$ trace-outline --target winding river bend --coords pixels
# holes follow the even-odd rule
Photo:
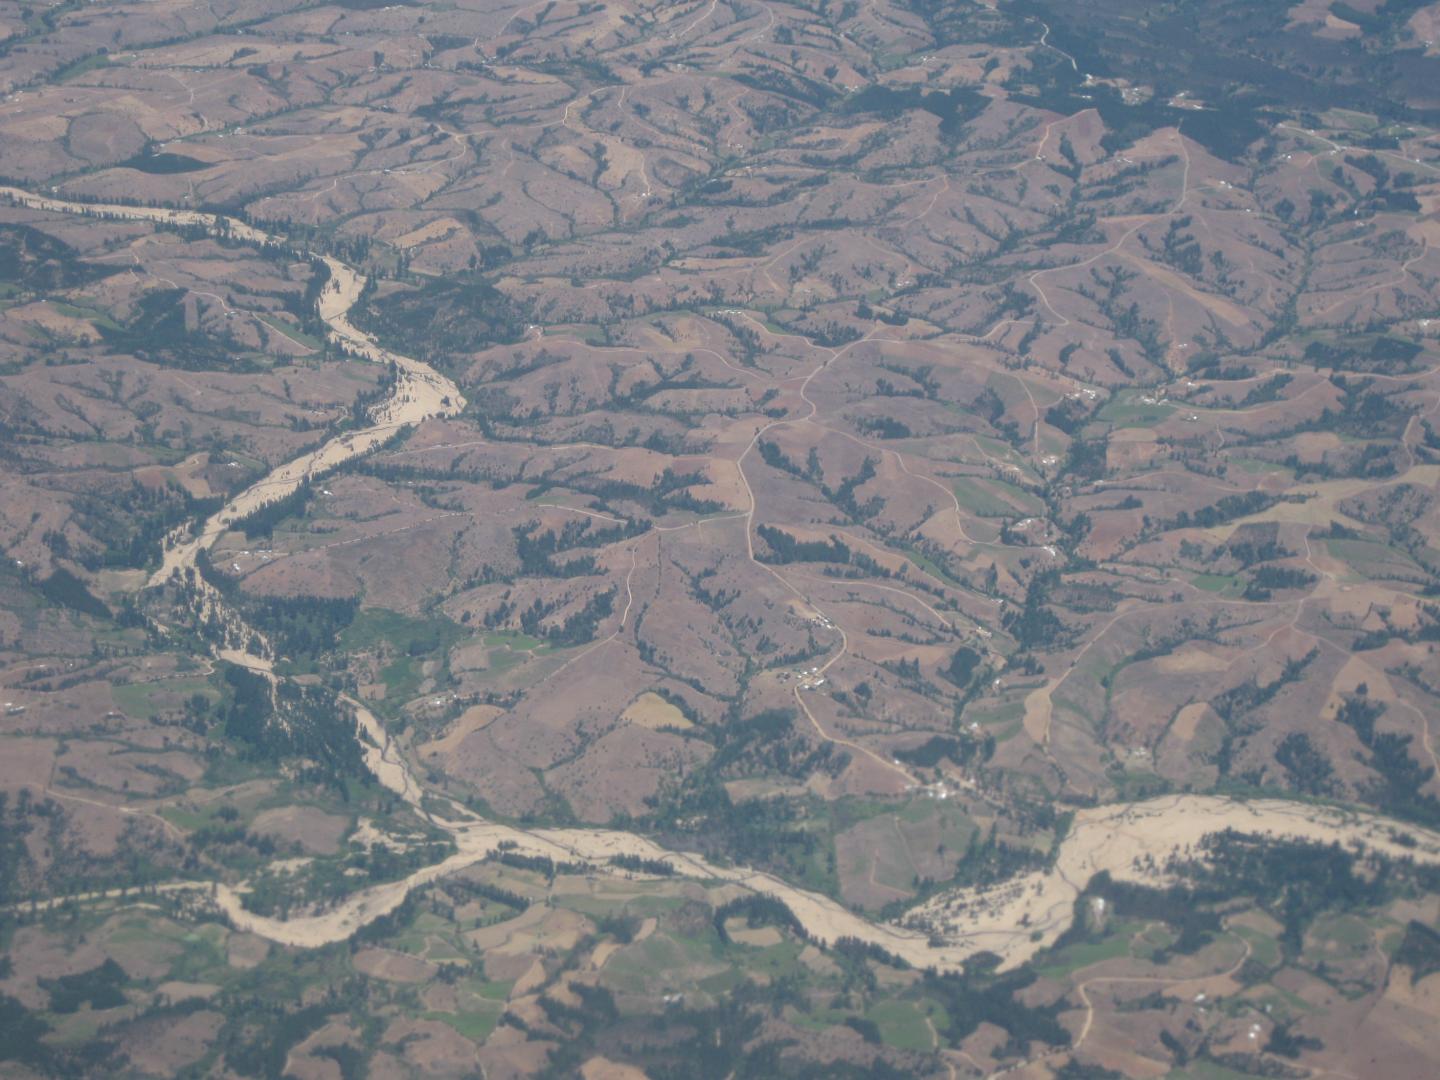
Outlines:
[[[452,804],[448,818],[422,805],[423,790],[396,745],[368,709],[347,697],[366,764],[380,783],[453,838],[456,853],[401,880],[361,890],[328,911],[280,920],[245,911],[238,890],[222,883],[172,883],[161,890],[212,889],[216,904],[234,926],[288,946],[317,947],[345,940],[362,927],[397,908],[411,891],[481,861],[504,848],[613,873],[612,857],[627,854],[665,862],[680,876],[738,886],[785,903],[812,939],[824,946],[851,937],[880,947],[916,966],[956,971],[977,951],[995,952],[1005,968],[1020,964],[1054,942],[1072,920],[1074,902],[1093,874],[1106,870],[1116,879],[1154,883],[1155,875],[1142,867],[1162,865],[1175,853],[1194,849],[1206,835],[1222,830],[1340,844],[1440,866],[1440,834],[1366,814],[1275,799],[1241,801],[1211,796],[1185,795],[1079,810],[1051,866],[985,889],[953,889],[913,909],[899,924],[874,922],[822,895],[797,888],[766,872],[712,863],[697,854],[671,851],[635,833],[600,829],[520,829],[488,821]],[[324,262],[331,277],[317,304],[331,340],[365,360],[394,366],[397,377],[390,396],[371,411],[371,426],[346,432],[276,468],[236,496],[195,531],[179,531],[168,539],[151,587],[177,579],[195,592],[201,613],[218,613],[231,632],[216,655],[276,679],[268,647],[195,571],[196,559],[236,521],[295,490],[308,479],[375,450],[403,427],[461,411],[466,403],[457,386],[422,362],[386,350],[347,319],[365,284],[360,272],[327,254],[305,253]],[[39,211],[197,227],[247,243],[291,247],[287,238],[223,216],[195,211],[71,202],[0,185],[0,198]]]

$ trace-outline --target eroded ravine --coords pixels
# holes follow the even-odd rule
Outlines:
[[[671,851],[635,833],[598,829],[520,829],[487,821],[444,800],[449,818],[424,802],[424,793],[398,748],[375,717],[360,702],[342,699],[354,711],[364,762],[381,784],[454,839],[455,853],[398,881],[363,889],[327,911],[279,920],[245,910],[240,890],[226,884],[175,882],[158,888],[212,890],[214,902],[235,927],[290,946],[317,947],[346,940],[365,925],[397,908],[412,891],[506,849],[606,871],[617,854],[664,861],[682,876],[737,885],[784,902],[812,939],[826,946],[846,936],[876,945],[920,968],[956,969],[980,950],[997,953],[1005,968],[1017,965],[1053,943],[1071,921],[1075,899],[1093,875],[1104,870],[1117,879],[1155,882],[1157,868],[1177,853],[1196,852],[1203,837],[1222,830],[1361,847],[1386,855],[1440,866],[1440,833],[1399,825],[1376,816],[1276,799],[1244,802],[1212,796],[1185,795],[1079,810],[1051,866],[985,889],[953,889],[913,908],[900,925],[870,921],[822,895],[797,888],[766,872],[713,864],[697,854]],[[278,679],[263,641],[195,570],[198,554],[215,544],[232,524],[326,471],[377,449],[403,427],[461,411],[466,403],[455,384],[419,361],[386,350],[347,319],[365,284],[361,273],[331,256],[318,254],[330,273],[317,307],[333,341],[368,361],[393,365],[397,375],[390,397],[370,411],[371,426],[348,431],[278,467],[233,498],[198,529],[170,536],[151,586],[175,582],[194,591],[201,614],[222,612],[232,631],[215,655]],[[0,186],[0,196],[36,210],[200,227],[245,243],[288,246],[286,238],[219,215],[161,208],[76,203]]]

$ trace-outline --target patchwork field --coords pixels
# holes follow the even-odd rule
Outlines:
[[[0,4],[0,1072],[21,1076],[895,1076],[1431,1076],[1440,966],[1440,540],[1440,60],[1435,3],[838,2],[235,4]]]

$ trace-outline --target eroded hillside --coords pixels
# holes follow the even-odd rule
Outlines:
[[[670,1075],[713,1050],[715,1075],[953,1075],[1155,1075],[1167,1068],[1427,1073],[1433,1001],[1437,881],[1398,851],[1439,826],[1440,290],[1436,6],[1401,2],[1266,9],[1262,49],[1253,4],[963,3],[110,4],[73,5],[0,5],[0,267],[0,584],[2,899],[11,918],[0,1006],[31,1025],[9,1060],[41,1074],[110,1065],[143,1074],[509,1074]],[[1332,837],[1256,820],[1271,840],[1225,843],[1152,824],[1128,868],[1076,846],[1133,803],[1185,793],[1361,809],[1387,823],[1362,855],[1303,846]],[[346,927],[314,951],[240,930],[298,918]],[[160,884],[150,909],[105,890]],[[190,881],[223,888],[230,928]],[[361,917],[370,886],[403,905]],[[168,942],[143,963],[125,942]],[[26,901],[89,897],[26,915]],[[357,707],[384,732],[356,737]]]

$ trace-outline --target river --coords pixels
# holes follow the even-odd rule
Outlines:
[[[363,889],[327,911],[277,920],[244,910],[240,891],[222,882],[213,886],[215,903],[235,927],[293,947],[318,947],[347,939],[365,925],[397,908],[412,891],[503,850],[585,865],[596,872],[619,872],[610,860],[620,854],[667,862],[679,876],[738,885],[785,903],[812,939],[825,946],[847,936],[878,946],[920,968],[960,970],[968,957],[985,950],[1001,956],[1002,968],[1015,967],[1054,942],[1071,922],[1074,902],[1093,874],[1107,870],[1115,879],[1155,883],[1158,875],[1144,867],[1161,866],[1175,853],[1194,850],[1205,835],[1221,830],[1358,846],[1393,857],[1440,865],[1440,834],[1361,813],[1277,799],[1245,801],[1189,794],[1079,810],[1051,866],[987,889],[952,889],[914,908],[899,924],[869,920],[826,896],[797,888],[766,872],[712,863],[697,854],[667,850],[639,834],[605,829],[523,829],[492,823],[452,804],[449,818],[422,804],[423,788],[379,721],[360,703],[345,697],[343,704],[354,711],[365,762],[378,781],[455,840],[456,853],[395,882]],[[332,341],[367,361],[394,365],[398,376],[389,397],[371,410],[372,425],[340,434],[277,468],[240,493],[194,531],[180,530],[167,539],[161,566],[150,579],[153,587],[172,580],[197,591],[202,611],[219,612],[230,631],[215,655],[277,679],[268,647],[194,570],[198,553],[216,543],[234,521],[294,491],[305,480],[372,451],[405,426],[463,411],[465,400],[454,383],[418,360],[386,350],[347,318],[365,286],[363,274],[327,254],[299,252],[324,261],[331,278],[317,305]],[[0,197],[39,211],[197,226],[249,244],[289,246],[285,237],[218,215],[194,211],[71,202],[0,186]],[[175,883],[161,888],[212,888],[211,883]]]

